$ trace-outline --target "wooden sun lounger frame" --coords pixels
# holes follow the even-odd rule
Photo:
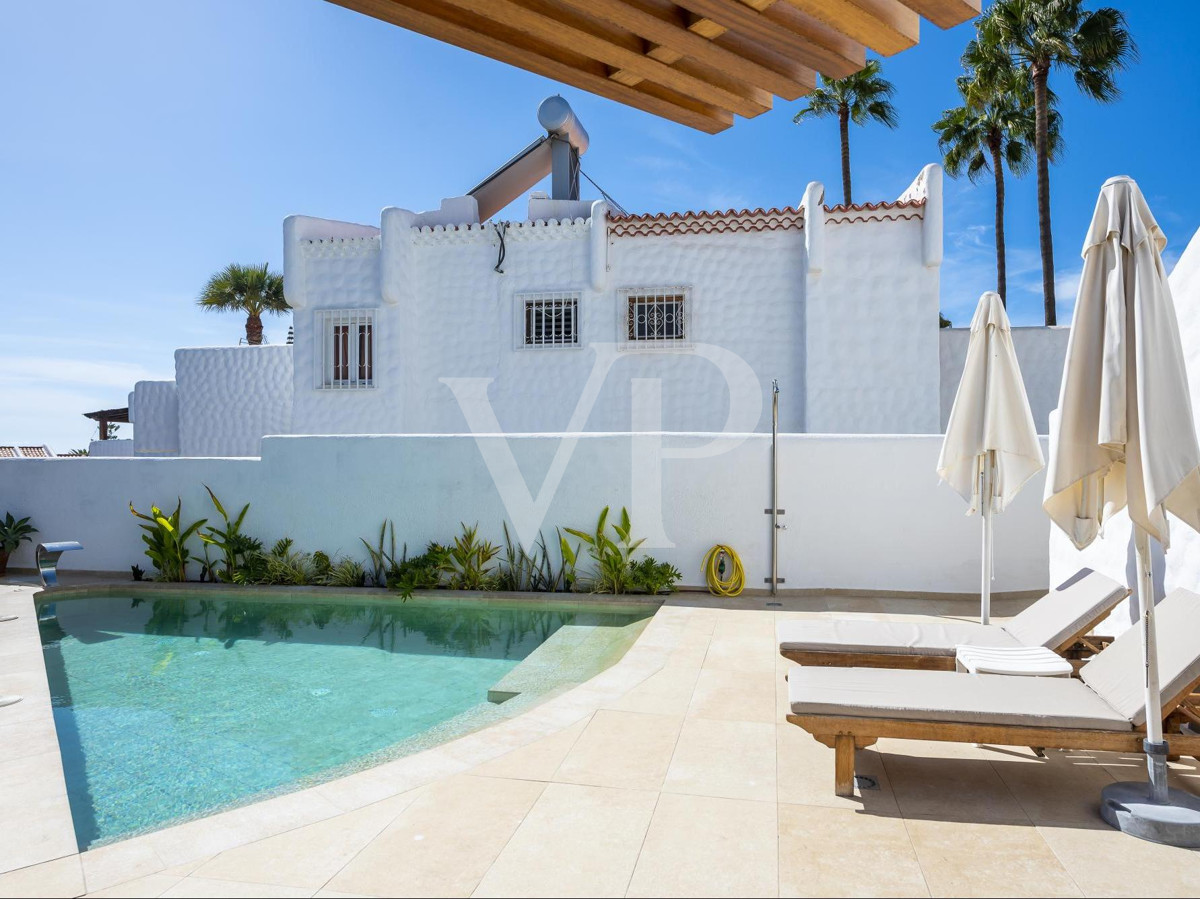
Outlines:
[[[856,751],[876,743],[879,738],[903,739],[986,744],[1031,746],[1045,748],[1141,753],[1145,732],[1144,726],[1127,731],[1116,731],[965,723],[911,719],[787,714],[787,720],[808,732],[819,742],[835,750],[835,794],[847,798],[854,795]],[[1200,683],[1199,678],[1165,704],[1164,727],[1173,757],[1184,755],[1200,758],[1200,736],[1179,732],[1178,725],[1196,714],[1189,706]]]
[[[948,655],[874,652],[847,650],[779,650],[784,658],[804,666],[857,667],[956,671],[956,655],[952,652]],[[1087,633],[1108,616],[1117,603],[1129,596],[1131,591],[1127,589],[1121,597],[1060,644],[1053,651],[1072,660],[1097,653],[1111,638],[1096,637],[1088,638]]]

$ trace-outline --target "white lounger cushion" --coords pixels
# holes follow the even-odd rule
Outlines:
[[[1172,700],[1200,676],[1200,595],[1179,587],[1162,599],[1155,607],[1155,614],[1161,696],[1167,701]],[[1127,630],[1081,669],[1080,676],[1087,685],[1137,726],[1142,726],[1146,720],[1144,696],[1144,666],[1140,624]]]
[[[1126,586],[1100,573],[1084,568],[1035,602],[1011,620],[1001,626],[1021,644],[1027,646],[1041,646],[1055,650],[1105,613],[1115,607],[1128,593]]]
[[[1001,626],[956,621],[920,622],[815,619],[784,621],[776,625],[780,651],[875,653],[954,657],[957,645],[994,646],[1044,646],[1053,650],[1116,605],[1128,592],[1125,586],[1101,574],[1085,568],[1051,591],[1005,625]]]
[[[935,721],[952,723],[1124,731],[1131,730],[1131,723],[1078,679],[1034,678],[966,674],[957,672],[862,668],[794,667],[787,672],[791,714]]]
[[[902,654],[927,656],[934,655],[954,656],[958,645],[964,644],[986,646],[1020,646],[1017,640],[999,627],[981,625],[977,623],[953,621],[928,622],[882,621],[855,619],[806,619],[780,622],[776,627],[780,651],[811,651]]]

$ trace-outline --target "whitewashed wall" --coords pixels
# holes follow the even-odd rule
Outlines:
[[[176,381],[139,381],[135,385],[132,395],[129,417],[134,426],[134,453],[140,455],[156,455],[175,454],[179,452],[179,402]]]
[[[259,454],[260,440],[264,435],[290,433],[292,429],[292,347],[287,345],[181,348],[174,353],[178,402],[178,451],[183,456],[254,456]],[[135,440],[140,434],[143,420],[140,416],[135,426]]]
[[[1034,419],[1040,434],[1049,434],[1049,413],[1057,407],[1063,367],[1070,331],[1069,327],[1014,327],[1012,331],[1014,344]],[[969,328],[946,328],[940,330],[940,430],[945,431],[962,374],[970,333]]]
[[[939,377],[937,328],[939,269],[922,263],[923,228],[920,210],[911,210],[909,216],[880,221],[854,221],[855,216],[831,216],[826,225],[824,266],[808,276],[806,362],[807,411],[805,430],[818,433],[933,433],[938,429]]]
[[[559,483],[545,494],[544,516],[525,514],[563,444],[556,436],[484,437],[491,465],[470,436],[273,437],[263,440],[262,459],[136,458],[132,459],[10,460],[0,468],[0,495],[16,515],[32,515],[43,539],[79,539],[86,549],[65,561],[70,567],[119,570],[144,562],[136,522],[125,509],[130,499],[140,508],[182,497],[186,520],[212,512],[202,485],[209,484],[228,507],[250,502],[247,530],[266,540],[291,535],[299,547],[364,556],[358,537],[373,538],[385,516],[394,520],[398,539],[419,550],[430,539],[449,539],[462,521],[480,523],[484,535],[499,542],[501,521],[523,521],[527,533],[540,522],[551,535],[555,525],[589,527],[603,505],[630,505],[636,531],[649,537],[647,551],[680,567],[687,584],[702,584],[701,557],[717,542],[733,545],[744,559],[749,586],[762,587],[769,572],[769,436],[585,434],[578,438]],[[971,593],[979,586],[979,518],[965,516],[963,502],[933,473],[941,441],[937,436],[781,436],[781,506],[786,509],[779,570],[788,587]],[[1040,589],[1046,585],[1048,523],[1040,508],[1041,479],[1036,477],[996,524],[997,591]],[[21,549],[13,565],[31,566],[29,549]]]
[[[126,457],[134,455],[134,440],[130,438],[120,438],[122,439],[92,440],[89,444],[88,453],[89,457]]]
[[[931,210],[940,241],[940,195],[931,193],[927,209],[911,207],[880,222],[875,214],[831,215],[820,277],[807,278],[816,300],[806,301],[807,236],[799,229],[617,236],[609,231],[601,201],[593,205],[590,217],[510,222],[504,236],[505,256],[500,263],[501,237],[493,224],[421,226],[423,217],[401,209],[385,209],[380,229],[292,216],[284,225],[288,298],[295,308],[294,433],[451,433],[471,427],[457,400],[486,380],[496,428],[512,433],[566,431],[590,377],[600,384],[579,426],[589,431],[641,430],[653,408],[651,430],[718,430],[726,427],[730,411],[729,371],[751,399],[739,400],[738,430],[770,429],[768,394],[773,378],[782,382],[781,428],[798,431],[928,433],[938,426],[937,258],[931,263],[924,215]],[[376,317],[375,387],[364,390],[323,390],[315,387],[321,348],[316,322],[322,309],[372,309]],[[617,351],[623,320],[621,288],[690,288],[689,349]],[[583,348],[518,348],[520,293],[578,291]],[[819,214],[824,229],[825,213],[818,202],[805,215]],[[632,408],[635,394],[651,405]],[[927,171],[918,179],[924,200]]]
[[[1104,535],[1080,553],[1057,528],[1052,529],[1050,543],[1050,577],[1052,581],[1062,579],[1064,573],[1086,564],[1128,584],[1136,591],[1136,572],[1131,523],[1125,511],[1105,525]],[[1200,422],[1200,232],[1192,240],[1170,275],[1170,285],[1178,319],[1196,421]],[[1156,557],[1154,566],[1157,596],[1178,586],[1200,592],[1200,536],[1172,516],[1170,527],[1172,546],[1164,558],[1157,543],[1151,542]],[[1109,630],[1118,632],[1134,622],[1136,605],[1127,601],[1110,619]]]

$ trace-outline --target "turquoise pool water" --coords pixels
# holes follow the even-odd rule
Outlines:
[[[41,636],[76,833],[81,849],[308,784],[427,746],[513,712],[510,706],[487,703],[487,691],[560,629],[604,628],[600,636],[624,634],[650,611],[597,611],[595,605],[550,607],[485,602],[395,600],[361,603],[248,600],[226,595],[201,598],[144,594],[70,599],[39,606]],[[599,639],[593,659],[573,659],[573,675],[580,680],[611,664],[631,641]],[[571,679],[565,675],[540,687],[549,690]]]

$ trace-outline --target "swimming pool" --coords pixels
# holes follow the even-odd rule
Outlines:
[[[633,641],[653,608],[611,610],[601,605],[381,598],[377,601],[312,601],[309,596],[271,594],[268,601],[235,594],[138,593],[133,596],[85,596],[38,604],[39,623],[63,764],[78,842],[82,849],[304,786],[421,749],[512,714],[552,692],[585,680],[614,662]],[[514,683],[517,696],[502,704],[488,701],[488,690],[503,681],[505,698]]]

